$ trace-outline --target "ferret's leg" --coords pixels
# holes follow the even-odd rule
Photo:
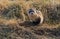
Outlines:
[[[38,15],[41,19],[40,24],[42,24],[44,19],[43,16],[42,12],[38,11]]]

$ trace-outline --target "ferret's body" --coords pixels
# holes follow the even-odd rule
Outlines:
[[[28,13],[29,18],[32,23],[37,25],[38,24],[42,24],[43,22],[43,16],[41,12],[33,9],[30,9],[30,11]]]

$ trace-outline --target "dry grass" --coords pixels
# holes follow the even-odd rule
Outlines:
[[[59,34],[59,33],[57,33],[57,30],[59,32],[60,29],[60,12],[59,11],[60,11],[60,0],[14,0],[14,1],[11,1],[11,0],[5,0],[5,1],[4,0],[0,0],[0,27],[1,29],[0,30],[2,31],[0,33],[1,35],[0,37],[1,37],[1,39],[3,38],[3,39],[6,39],[2,37],[5,37],[5,35],[7,35],[6,38],[9,39],[10,38],[10,39],[22,39],[23,38],[23,39],[49,39],[49,36],[53,36],[50,39],[53,39],[53,38],[56,39],[55,37],[55,35],[58,36],[58,35],[55,34],[52,34],[52,33],[56,33]],[[27,11],[29,8],[36,8],[37,10],[40,10],[44,16],[44,23],[42,25],[37,25],[37,26],[26,26],[26,25],[20,26],[20,24],[18,23],[23,22],[23,20],[27,21],[26,20],[29,20],[29,18],[27,14]],[[52,12],[54,15],[51,15]],[[54,18],[53,16],[57,16]],[[56,17],[57,19],[55,20]],[[24,19],[24,17],[26,18]],[[56,20],[58,20],[57,22]],[[55,11],[57,11],[55,12]],[[44,34],[42,35],[42,34]],[[58,9],[57,9],[58,8]],[[56,9],[57,9],[57,10]],[[56,15],[55,15],[56,14]],[[59,19],[58,18],[59,18]],[[29,25],[29,24],[28,24]],[[59,27],[59,28],[58,28]],[[56,31],[55,30],[56,30]],[[2,32],[3,32],[3,33]],[[1,33],[2,33],[2,34]],[[39,34],[40,34],[40,35]],[[11,38],[10,37],[11,37]],[[27,38],[28,37],[28,38]],[[58,39],[58,38],[57,39]]]

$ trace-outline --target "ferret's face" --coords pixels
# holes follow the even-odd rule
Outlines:
[[[36,12],[34,10],[30,10],[32,11],[29,11],[28,15],[31,20],[35,20],[38,16]]]
[[[40,23],[44,22],[43,21],[43,16],[41,12],[40,11],[36,11],[32,10],[34,11],[30,11],[30,13],[28,13],[28,15],[30,20],[34,21],[38,18],[42,19],[41,20]]]
[[[28,15],[33,17],[37,15],[36,14],[35,12],[31,12],[31,13]]]

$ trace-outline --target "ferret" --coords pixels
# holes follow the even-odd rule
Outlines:
[[[30,20],[32,24],[36,25],[44,23],[43,22],[43,16],[42,12],[35,9],[29,9],[27,13]]]

